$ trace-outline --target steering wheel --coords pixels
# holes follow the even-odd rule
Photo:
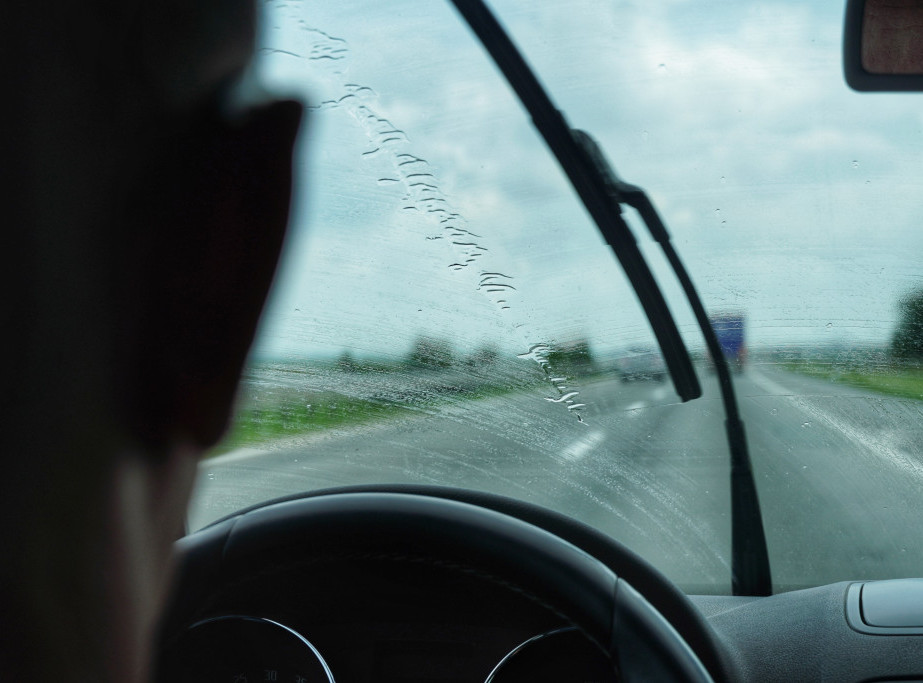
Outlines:
[[[711,638],[704,652],[717,663],[707,668],[677,629],[625,578],[623,570],[640,578],[641,589],[667,605],[675,621],[700,640],[711,632],[691,603],[661,575],[621,545],[595,531],[554,512],[500,496],[440,487],[366,486],[314,492],[244,510],[178,542],[181,564],[201,575],[251,575],[266,570],[268,563],[297,563],[317,556],[416,557],[499,583],[563,616],[608,654],[622,680],[650,680],[700,683],[729,679],[726,661]],[[194,601],[181,582],[175,603]]]

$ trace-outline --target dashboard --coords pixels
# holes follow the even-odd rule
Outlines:
[[[626,680],[689,681],[862,681],[923,680],[923,581],[848,582],[766,597],[684,596],[654,570],[616,542],[559,515],[501,497],[433,487],[358,487],[309,494],[243,511],[177,542],[179,579],[162,625],[156,680],[174,683],[251,683],[255,681],[415,683],[421,681],[506,683],[543,680],[580,683]]]
[[[409,560],[370,558],[359,561],[325,562],[260,576],[250,585],[235,585],[236,599],[228,592],[210,607],[208,616],[185,630],[171,643],[160,679],[166,681],[286,681],[300,683],[327,683],[333,681],[381,681],[386,683],[549,680],[598,682],[618,680],[608,656],[575,628],[527,598],[475,577]]]
[[[165,681],[372,681],[482,681],[503,682],[552,678],[561,681],[618,681],[617,665],[609,653],[611,614],[603,594],[617,587],[617,577],[582,551],[558,543],[537,529],[466,503],[413,495],[355,492],[278,503],[237,515],[183,540],[179,546],[181,580],[165,627],[158,679]],[[547,590],[542,585],[547,579],[558,587]],[[513,566],[525,562],[526,572]],[[470,524],[485,524],[474,532]]]

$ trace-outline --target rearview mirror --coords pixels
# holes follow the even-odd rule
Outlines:
[[[847,84],[857,91],[923,91],[923,0],[847,0],[844,36],[844,71]]]

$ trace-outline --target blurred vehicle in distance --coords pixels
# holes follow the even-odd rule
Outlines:
[[[635,346],[629,348],[624,355],[619,358],[616,363],[616,370],[621,382],[627,382],[639,380],[654,380],[660,382],[665,380],[667,371],[664,360],[659,351],[651,347]]]
[[[709,318],[723,352],[732,370],[739,373],[743,371],[747,358],[747,349],[745,335],[745,315],[741,312],[721,312],[712,314]]]

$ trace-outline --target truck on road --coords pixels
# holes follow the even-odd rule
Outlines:
[[[747,357],[747,348],[745,338],[745,315],[740,312],[721,312],[710,315],[709,319],[718,339],[719,344],[732,370],[738,372],[742,372],[745,366]]]

